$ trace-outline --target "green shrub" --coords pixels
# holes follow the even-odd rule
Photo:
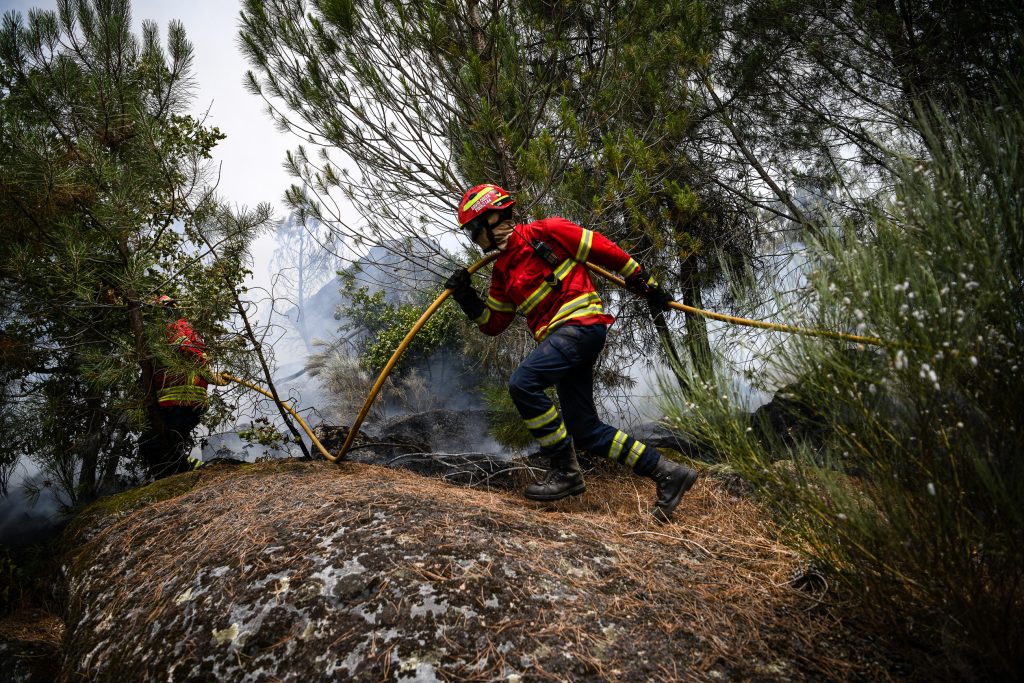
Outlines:
[[[881,337],[886,347],[862,347],[807,337],[794,338],[778,365],[798,381],[786,389],[787,404],[815,437],[785,438],[738,411],[727,390],[695,381],[695,391],[684,396],[677,389],[665,405],[670,421],[716,450],[755,484],[782,518],[793,542],[871,609],[929,648],[939,648],[957,675],[1015,679],[1024,669],[1024,408],[1021,367],[1024,362],[1024,120],[1015,107],[979,115],[943,132],[942,151],[929,161],[897,160],[899,181],[894,202],[875,218],[870,236],[858,238],[840,229],[811,248],[817,270],[810,273],[819,327]]]
[[[500,445],[517,450],[523,450],[537,445],[515,407],[508,390],[508,384],[492,380],[484,380],[479,389],[483,402],[488,414],[489,435]]]

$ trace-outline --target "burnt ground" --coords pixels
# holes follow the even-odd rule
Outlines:
[[[81,515],[69,533],[66,575],[69,600],[61,680],[274,681],[463,681],[890,680],[903,668],[870,632],[857,627],[855,605],[841,603],[820,581],[807,581],[798,558],[779,544],[775,526],[758,506],[712,476],[702,478],[680,504],[674,524],[656,525],[649,516],[655,488],[647,480],[612,473],[591,474],[585,495],[550,505],[528,503],[517,492],[464,488],[402,470],[357,463],[275,462],[214,467],[170,478],[105,502]]]

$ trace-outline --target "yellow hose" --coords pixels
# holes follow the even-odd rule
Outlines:
[[[329,453],[319,441],[303,418],[285,401],[278,401],[279,405],[285,408],[300,424],[313,443],[324,457],[333,462],[338,459]],[[273,395],[260,387],[241,379],[225,373],[219,375],[225,379],[243,385],[264,395],[273,400],[275,400]]]
[[[867,337],[823,330],[801,328],[793,326],[754,320],[707,311],[673,301],[668,304],[673,309],[698,315],[708,318],[722,321],[732,324],[779,331],[794,334],[807,335],[881,346],[886,344],[880,339],[873,337]],[[586,262],[587,267],[596,273],[620,286],[625,286],[624,280],[598,266]]]
[[[452,289],[445,289],[437,299],[423,313],[404,338],[385,366],[374,385],[349,431],[345,441],[337,457],[328,457],[332,462],[343,457],[350,447],[352,442],[376,397],[388,376],[415,336],[452,292]],[[467,269],[470,275],[495,259],[501,253],[496,251],[477,262]]]

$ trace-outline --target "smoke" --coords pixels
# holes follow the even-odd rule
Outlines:
[[[57,496],[56,487],[48,485],[46,476],[35,463],[23,458],[10,479],[7,496],[0,497],[0,545],[21,545],[46,541],[60,531],[63,526],[63,521],[60,516],[64,506]],[[38,495],[32,496],[28,490],[38,490]]]

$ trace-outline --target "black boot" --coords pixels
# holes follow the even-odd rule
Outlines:
[[[567,451],[551,456],[551,467],[547,472],[542,482],[529,485],[525,490],[524,495],[527,499],[539,501],[556,501],[571,495],[583,493],[586,487],[574,452],[571,448]]]
[[[697,471],[674,462],[662,456],[653,471],[647,476],[654,480],[657,486],[657,500],[652,513],[656,520],[663,523],[669,522],[673,512],[685,492],[690,489],[696,480],[698,475]]]

